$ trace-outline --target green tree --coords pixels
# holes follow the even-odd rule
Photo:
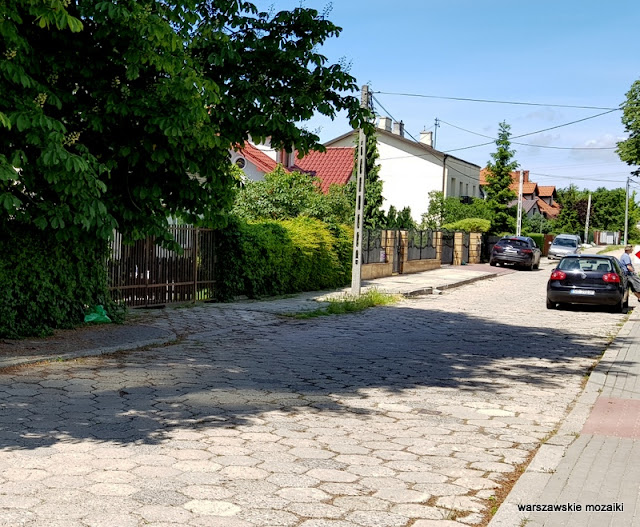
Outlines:
[[[580,193],[575,185],[571,185],[566,189],[557,189],[557,200],[561,208],[560,212],[554,222],[554,230],[559,233],[580,234],[584,229],[584,223],[580,221],[578,210],[578,204],[581,200]]]
[[[408,230],[417,228],[416,222],[413,220],[410,207],[405,207],[399,211],[392,205],[387,214],[384,228],[391,229],[403,229]]]
[[[626,101],[623,106],[623,111],[622,122],[625,127],[625,131],[629,133],[629,138],[623,141],[618,142],[617,154],[619,155],[620,159],[628,164],[636,167],[632,174],[636,175],[640,175],[640,168],[637,167],[640,165],[640,80],[636,80],[632,85],[630,90],[626,95]]]
[[[553,228],[553,223],[547,219],[540,213],[536,213],[529,217],[524,214],[523,219],[522,228],[523,232],[534,233],[539,233],[544,234],[552,232]]]
[[[511,172],[518,168],[518,163],[513,159],[515,151],[511,150],[510,135],[510,126],[505,122],[500,122],[498,136],[496,140],[497,151],[491,154],[492,161],[487,164],[487,184],[484,189],[489,204],[493,212],[491,232],[498,233],[511,231],[515,230],[515,208],[507,205],[517,197],[515,192],[508,187],[512,184]]]
[[[388,221],[382,208],[384,198],[382,194],[383,184],[379,176],[380,166],[377,162],[379,155],[377,147],[377,136],[373,133],[367,135],[366,142],[365,185],[365,191],[363,213],[363,227],[366,229],[377,229],[384,228]],[[352,181],[348,182],[347,189],[353,203],[353,216],[355,213],[356,185],[357,179],[358,157],[358,147],[356,146],[354,157],[354,165]]]
[[[0,62],[0,222],[11,220],[57,230],[70,236],[82,230],[107,239],[115,228],[134,239],[150,234],[165,236],[168,216],[178,216],[189,222],[215,227],[224,226],[233,198],[234,181],[229,169],[227,150],[251,137],[258,142],[269,136],[274,146],[306,152],[321,147],[317,134],[294,125],[318,113],[333,117],[345,109],[354,127],[368,125],[358,100],[355,79],[339,64],[330,64],[317,50],[328,39],[339,35],[342,30],[314,9],[301,8],[273,13],[260,12],[251,2],[228,0],[205,2],[194,0],[53,0],[47,1],[17,0],[0,3],[0,30],[3,58]]]
[[[452,197],[444,198],[442,191],[433,191],[429,193],[429,204],[427,212],[422,215],[421,227],[432,229],[437,229],[446,224],[454,223],[467,218],[491,219],[493,212],[485,200],[477,198],[473,198],[471,203],[462,203],[459,197]]]
[[[273,172],[265,174],[264,181],[246,181],[243,187],[237,191],[232,213],[246,220],[284,220],[304,216],[319,219],[329,223],[350,223],[353,219],[353,211],[352,204],[344,186],[332,185],[327,195],[323,194],[319,186],[317,178],[312,177],[307,174],[296,171],[289,172],[279,165]]]

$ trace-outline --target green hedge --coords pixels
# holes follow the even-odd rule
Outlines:
[[[468,233],[475,232],[486,232],[490,229],[491,223],[489,220],[478,218],[466,218],[456,222],[443,225],[442,228],[449,231],[463,231]]]
[[[351,277],[352,237],[350,229],[345,226],[329,226],[320,220],[304,217],[299,217],[291,220],[254,222],[246,223],[238,219],[218,234],[216,274],[216,297],[221,300],[229,300],[236,296],[244,295],[253,298],[340,287],[349,283]]]
[[[69,328],[83,324],[86,306],[100,305],[109,306],[105,266],[107,243],[87,237],[82,240],[60,242],[49,232],[45,232],[13,222],[0,222],[0,337],[13,338],[48,335],[55,328]]]
[[[542,249],[544,244],[544,234],[536,233],[534,233],[526,235],[533,239],[538,247]]]

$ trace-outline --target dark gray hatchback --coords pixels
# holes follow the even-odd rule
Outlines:
[[[573,255],[562,258],[557,266],[552,272],[547,285],[547,309],[553,309],[563,304],[581,304],[610,306],[615,311],[623,313],[628,306],[628,290],[627,279],[618,260],[614,256],[598,255]]]

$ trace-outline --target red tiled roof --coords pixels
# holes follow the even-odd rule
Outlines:
[[[522,189],[523,194],[534,194],[535,196],[537,184],[530,182],[523,182],[523,191]],[[511,184],[509,188],[517,193],[519,188],[519,180]]]
[[[544,197],[552,197],[555,193],[555,186],[538,186],[538,188],[539,196]]]
[[[303,172],[309,173],[319,178],[322,191],[327,193],[331,184],[336,184],[345,185],[350,179],[353,171],[354,161],[354,147],[328,147],[324,153],[316,151],[309,152],[303,159],[297,159],[292,169],[297,169]]]
[[[247,160],[254,164],[258,169],[265,173],[269,173],[276,169],[277,163],[267,155],[252,144],[247,142],[242,149],[239,150]]]
[[[556,204],[552,205],[547,204],[544,200],[538,198],[537,202],[541,212],[549,218],[556,218],[560,211],[560,207]]]

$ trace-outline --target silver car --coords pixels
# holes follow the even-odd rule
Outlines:
[[[566,234],[560,234],[554,239],[549,248],[548,255],[548,259],[553,260],[559,260],[568,255],[573,255],[581,253],[580,239],[579,236]]]

